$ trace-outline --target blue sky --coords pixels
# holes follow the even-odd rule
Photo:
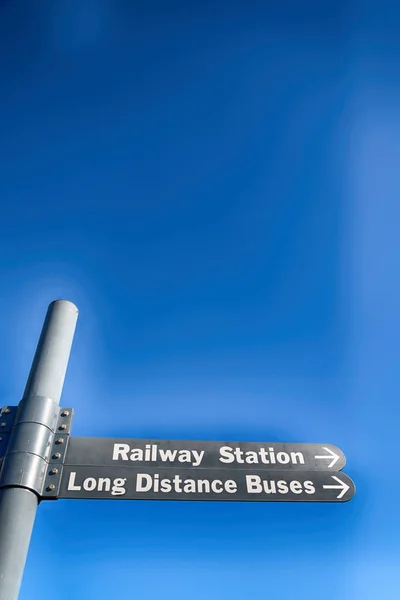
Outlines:
[[[306,598],[310,600],[395,600],[400,585],[396,464],[399,410],[398,383],[400,213],[397,159],[400,155],[398,10],[391,2],[256,2],[176,3],[72,0],[68,2],[0,2],[1,145],[0,272],[1,341],[0,389],[4,404],[16,404],[20,399],[48,302],[61,297],[74,301],[81,310],[62,403],[75,409],[74,435],[220,440],[330,442],[347,454],[346,473],[356,481],[357,496],[347,504],[316,504],[57,501],[40,505],[20,599],[40,598],[47,590],[57,590],[57,598],[110,598],[251,600]]]

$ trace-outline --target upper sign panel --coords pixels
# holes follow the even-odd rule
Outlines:
[[[346,460],[344,455],[337,447],[330,444],[233,442],[195,441],[180,441],[143,439],[71,437],[65,460],[65,465],[108,466],[130,466],[138,468],[145,466],[158,468],[167,467],[187,467],[201,469],[242,469],[314,471],[340,471],[345,466]]]

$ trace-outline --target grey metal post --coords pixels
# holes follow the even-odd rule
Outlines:
[[[59,411],[59,405],[78,315],[78,308],[72,303],[63,299],[50,303],[42,330],[22,400],[19,404],[15,422],[0,476],[0,600],[17,600],[20,588],[40,494],[40,487],[47,469],[48,454]]]

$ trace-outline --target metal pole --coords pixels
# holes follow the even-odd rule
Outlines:
[[[46,454],[50,437],[54,432],[54,423],[56,419],[73,339],[78,315],[78,308],[72,303],[63,299],[50,303],[42,330],[22,400],[19,405],[17,414],[0,478],[0,600],[17,600],[20,588],[39,499],[38,490],[47,467]]]

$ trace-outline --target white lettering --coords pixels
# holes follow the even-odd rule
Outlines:
[[[152,454],[151,459],[152,461],[156,461],[157,459],[157,445],[152,445]]]
[[[180,475],[175,475],[173,479],[174,489],[174,491],[180,493],[182,492],[182,488],[180,486],[181,482],[182,484],[182,479],[178,476]]]
[[[191,479],[187,479],[184,483],[184,487],[183,489],[184,493],[195,493],[196,491],[196,484],[195,480]]]
[[[261,477],[253,475],[246,475],[246,485],[248,493],[260,493],[264,492],[266,494],[286,494],[290,493],[298,495],[303,493],[310,494],[315,494],[315,487],[312,481],[307,481],[303,482],[296,480],[287,481],[283,480],[276,481],[272,480],[262,480]]]
[[[246,454],[246,463],[250,464],[259,463],[258,456],[256,452],[252,451],[247,451]]]
[[[82,487],[85,492],[109,492],[113,495],[124,495],[126,492],[125,487],[126,479],[118,478],[114,479],[112,483],[110,478],[106,478],[100,477],[101,478],[88,477],[84,479],[81,485],[75,485],[76,472],[71,472],[69,478],[67,489],[69,491],[82,491]]]
[[[162,480],[161,481],[161,492],[168,493],[166,492],[171,492],[172,488],[171,481],[168,479],[164,479]]]
[[[211,488],[214,493],[222,493],[223,491],[222,481],[218,480],[213,480],[211,483]],[[218,485],[219,487],[216,486]]]
[[[139,492],[147,492],[151,490],[152,486],[152,478],[150,475],[146,474],[138,474],[136,480],[136,491]],[[148,482],[143,485],[143,480],[147,481]]]
[[[275,494],[276,492],[276,485],[275,481],[263,480],[263,482],[264,492],[267,494]],[[282,484],[282,482],[285,486],[285,482],[283,482],[279,481],[278,484]],[[285,491],[282,493],[286,493]]]
[[[246,475],[246,480],[247,492],[250,493],[260,493],[262,492],[261,479],[259,476],[256,476]]]
[[[159,460],[163,462],[171,462],[178,461],[181,463],[192,463],[193,466],[199,466],[204,458],[205,451],[190,450],[186,449],[180,450],[163,449],[159,448],[157,444],[147,444],[142,448],[131,448],[128,444],[120,443],[113,444],[112,460],[117,461],[117,460],[137,462],[156,462]]]
[[[274,452],[274,448],[273,447],[269,447],[269,453],[270,463],[272,464],[276,464],[275,456]]]
[[[287,453],[283,452],[279,452],[276,457],[278,462],[281,464],[288,464],[290,461],[290,457]]]
[[[178,461],[181,462],[191,462],[191,451],[185,450],[181,450],[178,454]]]
[[[159,452],[161,460],[164,462],[168,460],[172,462],[173,461],[174,461],[177,454],[177,450],[172,451],[172,450],[169,449],[165,450],[159,449]]]
[[[159,480],[160,474],[151,475],[142,473],[137,475],[136,484],[136,492],[143,492],[167,493],[171,492],[181,494],[181,493],[190,494],[194,493],[201,494],[211,494],[209,493],[220,494],[224,492],[231,494],[237,493],[237,483],[233,480],[228,480],[225,482],[219,479],[208,480],[208,479],[182,479],[178,474],[169,479],[165,479]]]
[[[211,492],[210,491],[210,482],[207,480],[198,480],[198,492],[201,493],[203,492],[203,487],[205,488],[204,491],[207,493]]]
[[[284,494],[288,493],[289,491],[288,485],[286,481],[281,480],[277,482],[277,484],[278,492]],[[271,482],[274,484],[275,484],[275,482]],[[275,493],[275,490],[274,491]]]
[[[239,464],[244,464],[245,461],[243,459],[244,452],[238,447],[236,447],[234,451],[236,459]]]
[[[291,452],[290,454],[292,463],[295,464],[305,464],[304,455],[300,452]],[[297,461],[298,458],[298,463]]]
[[[68,483],[67,490],[72,491],[79,491],[81,490],[81,486],[76,486],[75,484],[76,472],[71,472],[70,474]]]
[[[291,492],[297,494],[301,494],[303,490],[302,485],[299,481],[291,481],[289,485],[290,489]]]
[[[221,456],[219,460],[224,463],[230,463],[234,462],[235,459],[233,455],[233,451],[232,447],[224,446],[220,448],[220,454]]]
[[[116,495],[124,495],[126,492],[125,486],[126,480],[125,478],[117,478],[113,480],[113,485],[111,489],[111,494],[115,496]]]
[[[192,453],[194,458],[193,465],[194,466],[199,466],[201,463],[204,456],[205,451],[199,451],[193,450]]]
[[[231,463],[236,462],[240,464],[246,463],[249,464],[260,464],[258,463],[269,464],[305,464],[304,455],[300,452],[293,452],[289,453],[281,451],[276,454],[274,447],[264,448],[260,448],[257,450],[252,450],[244,451],[237,447],[233,448],[229,446],[222,446],[219,450],[219,461],[225,463]]]
[[[307,494],[314,494],[315,492],[315,488],[313,482],[309,481],[305,481],[304,483],[305,491]]]
[[[129,445],[127,444],[114,444],[113,450],[113,454],[112,459],[115,460],[119,460],[120,458],[123,460],[128,460],[128,453],[130,449]]]
[[[133,449],[131,452],[130,460],[134,462],[135,461],[143,461],[143,450],[141,449]]]
[[[95,478],[91,477],[87,478],[83,481],[83,489],[90,492],[94,490],[96,487],[97,483]]]
[[[224,485],[225,491],[232,494],[237,492],[237,483],[233,480],[227,480]]]
[[[106,491],[110,491],[111,486],[111,482],[110,478],[99,478],[98,483],[98,489],[99,491],[103,491],[103,489]]]

